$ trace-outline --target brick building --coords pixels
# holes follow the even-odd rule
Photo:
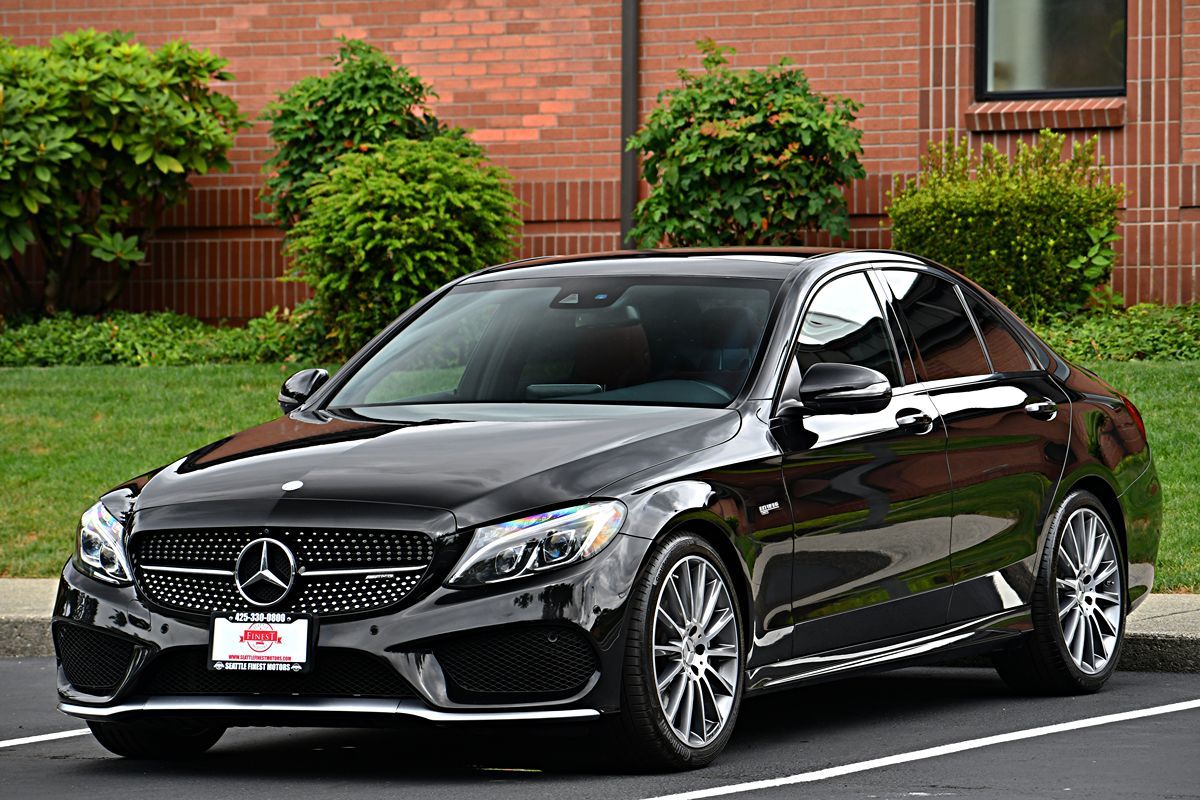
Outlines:
[[[180,37],[225,56],[237,80],[227,88],[251,117],[279,91],[304,75],[327,69],[339,35],[366,38],[435,86],[439,118],[468,128],[513,175],[525,209],[521,255],[612,249],[620,245],[622,101],[644,117],[661,89],[677,84],[676,69],[699,67],[693,42],[706,36],[738,49],[734,67],[764,66],[787,54],[805,69],[815,89],[860,99],[866,178],[848,189],[855,246],[885,246],[885,193],[895,175],[913,174],[926,142],[953,128],[1005,148],[1042,126],[1066,130],[1070,140],[1099,134],[1101,152],[1128,189],[1115,286],[1130,301],[1192,302],[1200,298],[1196,265],[1200,201],[1200,1],[1168,0],[794,0],[381,0],[352,2],[173,0],[0,0],[0,33],[19,44],[42,43],[55,34],[83,27],[130,30],[149,45]],[[172,212],[121,303],[135,309],[169,308],[207,318],[244,318],[300,299],[304,287],[275,281],[283,266],[278,232],[255,218],[261,166],[270,146],[262,122],[239,136],[232,172],[196,179],[187,207]]]

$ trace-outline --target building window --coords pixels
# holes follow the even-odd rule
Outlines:
[[[977,0],[976,92],[979,99],[1108,96],[1125,95],[1126,53],[1126,0]]]

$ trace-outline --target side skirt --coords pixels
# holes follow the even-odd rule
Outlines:
[[[940,655],[949,658],[963,650],[983,650],[998,649],[1015,637],[1032,629],[1029,607],[1022,607],[899,639],[878,641],[861,646],[785,660],[747,670],[746,693],[754,693],[837,677],[848,673],[898,668],[917,661],[936,661]]]

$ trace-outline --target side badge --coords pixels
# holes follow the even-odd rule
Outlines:
[[[777,502],[772,502],[767,504],[758,506],[758,510],[762,516],[766,516],[780,508],[780,504]]]

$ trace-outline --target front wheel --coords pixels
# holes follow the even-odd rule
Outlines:
[[[114,754],[130,758],[171,760],[197,756],[209,750],[221,737],[225,731],[224,727],[206,725],[181,720],[169,723],[157,721],[129,722],[88,722],[89,727],[96,740],[105,748]]]
[[[719,555],[705,540],[687,533],[673,535],[656,549],[633,591],[623,678],[622,732],[630,755],[648,768],[696,768],[710,763],[728,743],[740,705],[743,683],[743,640],[742,621],[733,582]]]
[[[1098,691],[1116,669],[1124,639],[1126,610],[1121,552],[1112,521],[1100,500],[1088,491],[1077,491],[1068,496],[1054,514],[1031,603],[1034,630],[1016,649],[996,655],[995,663],[1002,678],[1018,691],[1043,694],[1074,694]]]

